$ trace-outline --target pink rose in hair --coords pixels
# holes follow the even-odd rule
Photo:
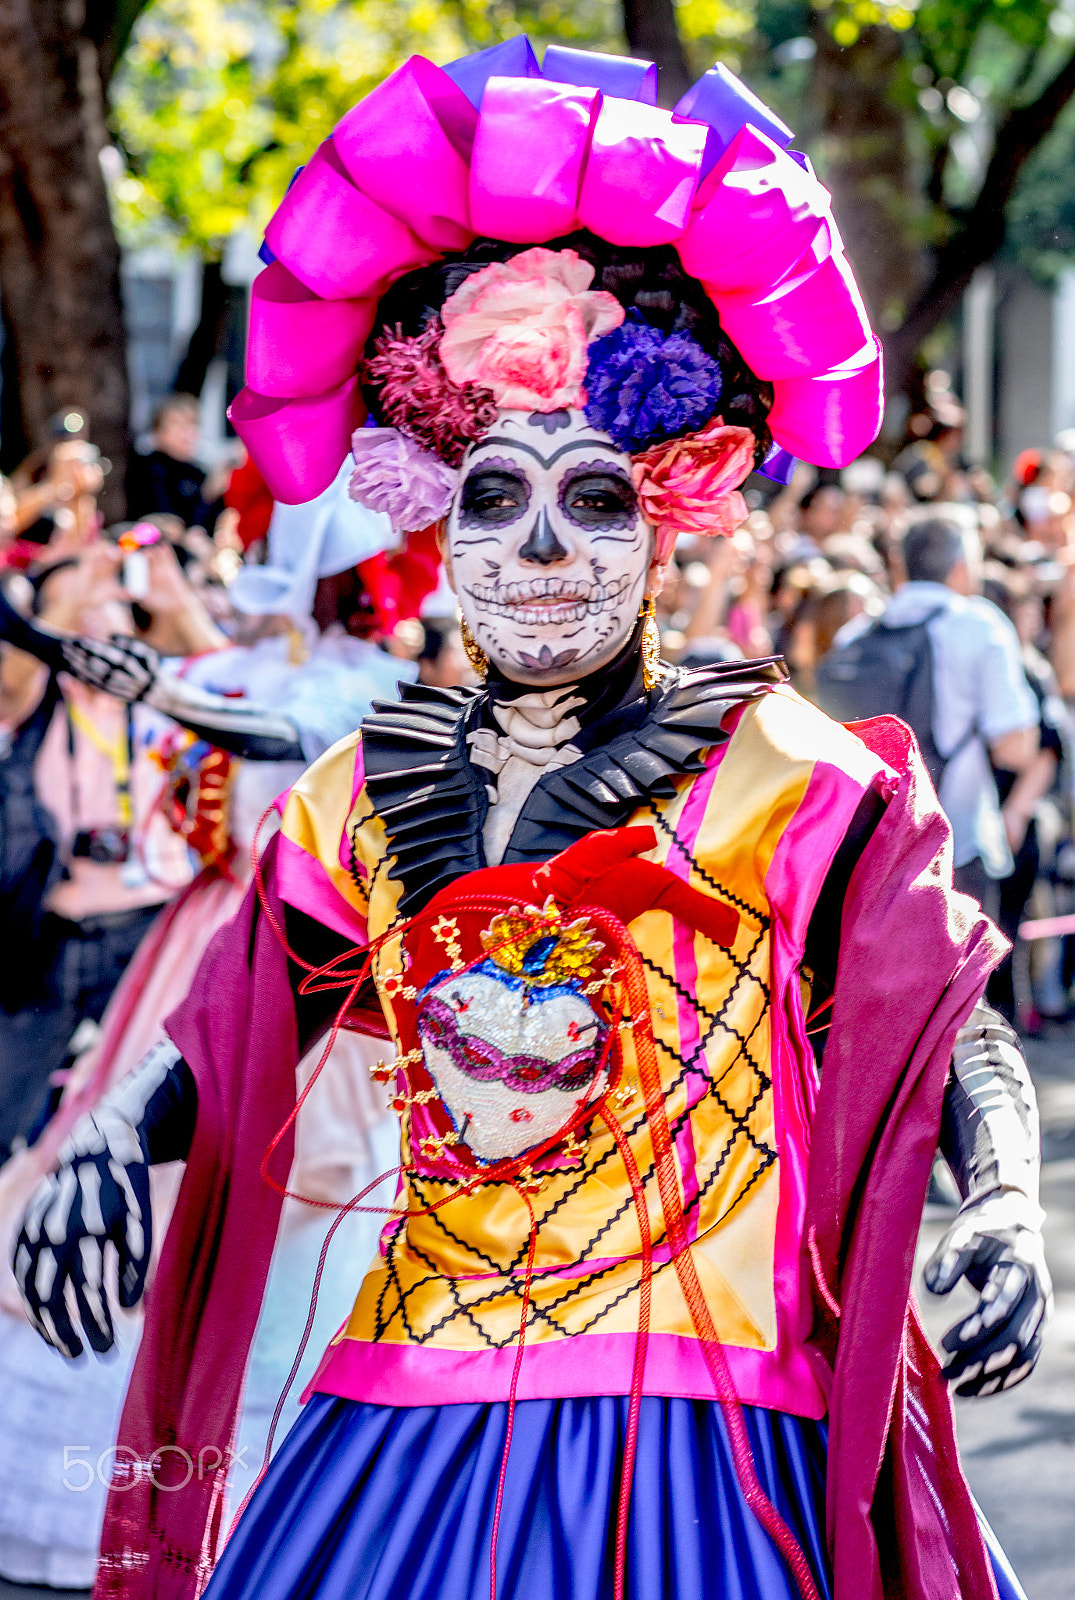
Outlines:
[[[397,531],[416,532],[426,528],[446,516],[459,483],[459,472],[419,445],[410,437],[393,428],[360,428],[352,435],[352,451],[356,464],[348,485],[349,497],[375,511],[386,513]]]
[[[696,433],[653,447],[633,457],[632,474],[643,516],[658,529],[659,556],[667,555],[679,534],[729,536],[745,519],[749,510],[739,488],[752,469],[757,441],[750,428],[726,425],[717,417]]]
[[[583,382],[588,364],[587,345],[620,325],[625,313],[613,295],[589,289],[595,269],[572,249],[556,252],[538,246],[472,274],[441,308],[445,332],[440,345],[440,358],[454,384],[477,384],[491,392],[500,408],[545,412],[584,405],[586,398]]]

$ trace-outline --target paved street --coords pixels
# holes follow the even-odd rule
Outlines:
[[[1026,1044],[1037,1087],[1042,1115],[1045,1162],[1042,1199],[1048,1213],[1047,1246],[1056,1293],[1056,1313],[1039,1367],[1026,1383],[1005,1396],[957,1402],[957,1417],[965,1467],[974,1492],[1006,1550],[1031,1600],[1075,1600],[1075,1029],[1054,1028],[1047,1038]],[[921,1293],[926,1325],[936,1337],[957,1318],[956,1293],[942,1301]],[[924,1222],[921,1257],[925,1260],[946,1224],[939,1211]]]

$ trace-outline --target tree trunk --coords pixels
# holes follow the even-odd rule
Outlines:
[[[223,282],[221,263],[206,260],[202,266],[200,314],[198,322],[190,336],[187,349],[177,369],[173,385],[176,392],[199,396],[204,385],[209,367],[221,347],[230,298],[229,286]]]
[[[692,80],[675,16],[674,0],[623,0],[624,30],[631,55],[655,62],[659,72],[659,102],[668,107],[672,106],[691,88]]]
[[[902,53],[901,35],[885,27],[865,27],[854,45],[840,48],[825,23],[824,12],[813,29],[816,43],[810,100],[818,123],[824,179],[833,194],[834,212],[873,323],[879,330],[898,325],[925,272],[920,248],[911,241],[909,224],[921,202],[910,153],[905,118],[891,90]]]
[[[975,204],[958,215],[956,230],[936,253],[932,273],[897,331],[885,342],[890,392],[897,392],[907,385],[921,344],[934,327],[955,309],[978,267],[990,261],[1006,241],[1006,212],[1024,165],[1054,127],[1058,118],[1075,95],[1075,52],[1031,102],[1012,108],[997,131],[993,152]]]
[[[123,480],[129,444],[129,402],[120,278],[120,262],[99,155],[106,139],[97,47],[82,32],[85,22],[83,0],[0,0],[0,295],[5,332],[13,344],[25,438],[34,446],[47,443],[49,417],[68,407],[84,410],[90,419],[90,436],[113,465],[101,501],[107,520],[123,515]]]

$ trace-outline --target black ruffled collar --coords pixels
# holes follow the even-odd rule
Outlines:
[[[503,859],[505,863],[543,861],[594,830],[621,826],[647,799],[672,797],[675,779],[700,770],[702,752],[727,740],[721,724],[731,709],[785,680],[788,674],[779,656],[752,661],[719,663],[690,671],[666,667],[660,683],[647,695],[642,689],[636,658],[629,662],[625,698],[610,706],[601,684],[588,703],[600,707],[598,716],[582,716],[583,731],[574,741],[585,752],[577,762],[545,774],[533,788],[518,818]],[[486,867],[481,836],[489,804],[483,771],[471,765],[465,738],[486,717],[499,689],[438,689],[416,683],[405,687],[400,702],[377,702],[362,726],[367,793],[385,828],[393,860],[388,874],[404,885],[399,908],[405,916],[415,913],[439,890],[462,875]]]

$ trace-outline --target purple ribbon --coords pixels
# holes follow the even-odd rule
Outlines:
[[[764,133],[782,148],[789,145],[793,136],[792,131],[733,73],[719,61],[683,96],[674,109],[674,115],[702,122],[710,129],[703,166],[703,177],[709,171],[740,130],[748,124]]]
[[[518,36],[449,64],[442,70],[461,90],[476,109],[482,105],[486,85],[490,77],[514,77],[541,78],[542,72],[527,36]]]
[[[549,44],[546,50],[540,73],[546,80],[600,89],[603,94],[656,107],[657,101],[658,77],[656,65],[650,62]]]

